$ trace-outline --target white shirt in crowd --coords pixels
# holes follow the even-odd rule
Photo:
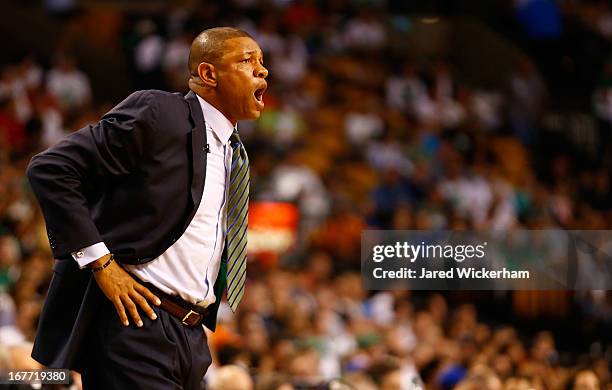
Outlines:
[[[47,89],[50,94],[55,97],[63,109],[72,109],[77,108],[83,105],[91,99],[91,89],[89,79],[85,73],[77,69],[73,69],[69,71],[65,71],[60,69],[53,69],[48,73],[47,80]]]
[[[201,203],[193,219],[182,236],[159,257],[147,263],[139,265],[126,265],[127,269],[143,281],[151,283],[164,292],[171,294],[177,294],[187,301],[206,307],[216,301],[213,287],[218,273],[225,240],[226,229],[228,180],[232,153],[229,139],[235,128],[230,121],[214,107],[198,96],[206,124],[207,140],[210,151],[207,158],[206,178]],[[72,254],[79,266],[83,267],[110,252],[104,243],[97,243]]]

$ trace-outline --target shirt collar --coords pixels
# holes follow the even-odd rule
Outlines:
[[[201,97],[196,94],[201,106],[206,123],[212,130],[216,136],[224,145],[228,143],[230,137],[236,128],[220,111]]]

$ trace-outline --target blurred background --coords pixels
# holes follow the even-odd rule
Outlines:
[[[259,121],[238,124],[250,155],[252,176],[248,281],[246,296],[236,316],[223,305],[218,332],[208,335],[214,361],[203,385],[210,389],[374,389],[495,390],[612,389],[612,295],[610,291],[494,292],[363,291],[360,274],[360,236],[362,229],[609,229],[612,224],[612,2],[569,0],[229,0],[223,1],[5,0],[0,3],[0,351],[0,369],[37,367],[29,357],[39,314],[52,273],[52,260],[41,215],[23,172],[31,156],[59,141],[65,135],[95,121],[134,90],[151,88],[187,92],[187,57],[192,38],[205,28],[230,24],[248,31],[261,45],[270,74],[265,110]],[[77,374],[72,389],[80,388]]]

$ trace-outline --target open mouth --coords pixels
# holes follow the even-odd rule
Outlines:
[[[258,103],[263,104],[263,95],[266,89],[266,87],[262,87],[262,88],[257,89],[253,94],[255,98]]]

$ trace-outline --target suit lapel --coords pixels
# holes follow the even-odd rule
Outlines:
[[[190,113],[192,119],[193,127],[191,134],[191,155],[192,179],[190,192],[194,207],[191,214],[186,222],[186,226],[190,223],[201,201],[204,187],[206,172],[206,162],[207,156],[206,147],[207,141],[206,137],[205,124],[201,106],[195,93],[191,90],[185,97],[189,105]]]

